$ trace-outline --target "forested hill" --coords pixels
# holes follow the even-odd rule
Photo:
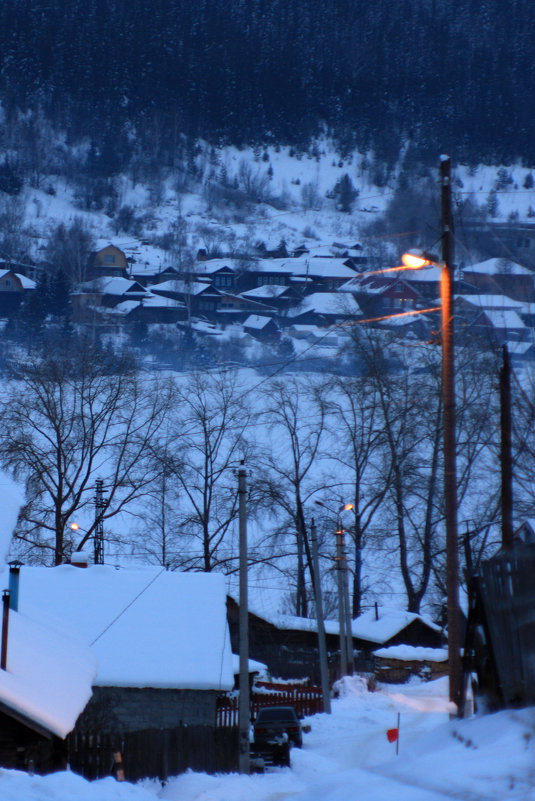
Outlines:
[[[304,147],[323,124],[343,144],[371,148],[388,163],[396,159],[402,139],[412,139],[419,153],[434,161],[441,150],[470,161],[506,162],[516,158],[535,164],[535,83],[533,76],[535,5],[532,0],[394,0],[141,0],[2,0],[0,7],[0,92],[7,119],[14,109],[39,108],[53,124],[65,127],[73,138],[89,132],[96,142],[113,139],[117,159],[133,140],[132,132],[152,147],[172,148],[178,132],[215,141],[279,141]]]

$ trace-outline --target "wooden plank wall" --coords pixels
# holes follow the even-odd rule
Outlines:
[[[535,545],[523,545],[501,553],[481,565],[479,584],[499,681],[505,704],[535,703]]]
[[[238,730],[233,727],[216,729],[208,726],[192,726],[182,725],[172,729],[151,729],[126,733],[119,737],[112,735],[90,735],[74,734],[69,737],[69,763],[72,770],[91,780],[114,775],[114,753],[121,753],[126,781],[135,781],[148,777],[162,780],[190,769],[211,773],[230,772],[238,770]]]

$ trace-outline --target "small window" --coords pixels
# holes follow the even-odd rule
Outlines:
[[[104,257],[104,263],[107,264],[114,264],[115,262],[115,255],[113,254],[105,254]]]

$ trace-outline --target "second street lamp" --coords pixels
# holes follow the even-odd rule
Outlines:
[[[336,563],[338,602],[339,634],[340,646],[340,671],[342,676],[348,674],[352,675],[354,667],[353,652],[352,625],[350,610],[347,561],[345,554],[344,531],[341,519],[342,512],[352,510],[353,504],[342,504],[336,513]],[[324,503],[317,500],[313,503],[332,512]]]

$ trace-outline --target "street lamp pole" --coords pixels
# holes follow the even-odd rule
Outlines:
[[[328,667],[328,655],[327,650],[323,611],[323,605],[319,564],[318,547],[317,543],[316,528],[314,518],[312,518],[310,527],[314,576],[315,594],[316,614],[318,633],[318,645],[321,681],[324,709],[324,713],[331,714],[330,689]]]
[[[340,645],[340,666],[341,676],[353,674],[354,669],[353,650],[352,627],[348,580],[348,566],[345,552],[344,531],[341,516],[341,512],[352,510],[354,506],[349,503],[341,506],[336,513],[336,565],[338,600],[339,639]],[[315,504],[324,508],[329,508],[319,500],[314,500]]]
[[[446,541],[446,570],[448,625],[449,695],[451,701],[457,705],[458,713],[462,715],[461,702],[462,697],[461,644],[461,622],[459,598],[459,571],[457,513],[456,437],[455,381],[454,374],[454,324],[453,301],[453,269],[454,253],[451,194],[451,165],[449,156],[441,156],[440,164],[441,172],[442,257],[442,264],[440,284],[441,288],[443,427],[444,485]]]
[[[435,257],[423,254],[408,253],[403,255],[402,260],[406,267],[416,269],[433,264],[441,267],[440,285],[441,305],[443,432],[444,497],[446,539],[446,574],[448,633],[449,694],[450,701],[456,704],[459,716],[463,715],[462,702],[461,630],[461,619],[459,597],[459,570],[457,514],[456,437],[455,381],[454,364],[454,317],[453,284],[454,244],[453,235],[451,180],[451,165],[449,156],[441,156],[440,163],[441,187],[441,223],[442,263],[438,265]]]
[[[339,513],[337,525],[337,535],[340,539],[340,550],[342,585],[344,613],[345,643],[347,658],[347,675],[353,675],[354,669],[352,626],[352,620],[349,591],[349,574],[345,542],[345,532],[341,518],[341,511],[346,511],[354,507],[350,504],[346,504]]]

